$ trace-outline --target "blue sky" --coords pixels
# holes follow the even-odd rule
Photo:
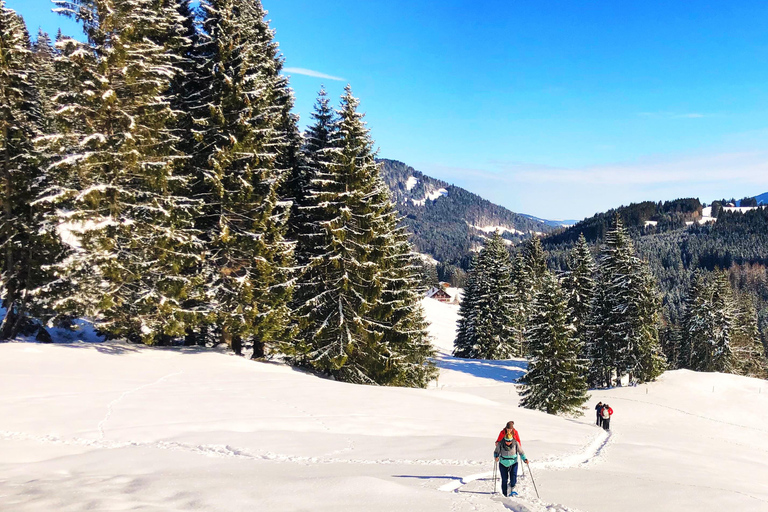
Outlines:
[[[264,0],[296,94],[296,109],[305,124],[321,83],[337,98],[349,82],[362,106],[382,157],[398,159],[431,176],[459,185],[513,210],[548,218],[581,218],[631,201],[672,199],[692,196],[708,202],[721,197],[756,195],[768,190],[768,3],[747,1],[597,1],[589,2],[517,1]],[[69,34],[77,30],[70,21],[47,14],[47,0],[7,0],[7,5],[23,14],[33,32],[39,26],[53,33],[60,23]]]

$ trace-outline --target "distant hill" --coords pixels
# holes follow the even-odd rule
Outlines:
[[[554,233],[546,237],[543,241],[545,245],[554,245],[575,242],[582,232],[589,242],[595,242],[601,240],[612,225],[614,216],[618,214],[632,235],[661,233],[681,228],[701,218],[702,206],[698,199],[692,198],[663,202],[648,201],[615,208],[578,222],[572,226]]]
[[[755,196],[755,200],[756,199],[758,204],[768,204],[768,192]]]
[[[552,232],[555,227],[540,219],[515,213],[466,190],[427,176],[402,162],[386,159],[379,159],[381,174],[392,193],[392,197],[399,212],[404,216],[406,225],[412,233],[412,241],[419,252],[427,254],[444,263],[460,264],[467,255],[481,246],[485,237],[497,229],[510,244],[531,236],[535,233],[544,234]]]
[[[525,214],[519,214],[530,219],[539,221],[553,227],[569,227],[574,225],[580,221],[574,219],[564,220],[552,220],[540,219],[540,218]]]

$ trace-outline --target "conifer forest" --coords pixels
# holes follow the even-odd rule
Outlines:
[[[431,216],[451,222],[449,235],[419,230],[415,202],[398,208],[380,167],[372,136],[350,85],[337,102],[321,89],[306,129],[301,131],[282,55],[260,0],[56,0],[56,11],[81,23],[83,35],[29,33],[24,21],[0,0],[0,292],[4,314],[0,321],[0,341],[24,335],[50,342],[45,326],[69,327],[76,318],[90,317],[105,335],[147,345],[229,346],[234,353],[260,359],[276,356],[292,365],[343,381],[365,384],[424,387],[438,376],[421,301],[428,286],[447,280],[463,288],[454,356],[484,359],[528,358],[528,372],[522,380],[522,405],[552,413],[576,413],[592,388],[652,381],[665,370],[681,368],[765,377],[768,293],[765,209],[742,214],[721,213],[715,225],[686,225],[702,213],[699,200],[647,203],[598,215],[571,228],[534,233],[540,221],[515,214],[509,218],[529,229],[506,239],[490,234],[477,254],[452,210],[433,208]],[[416,250],[439,258],[438,266],[425,265]],[[405,165],[388,160],[387,165],[406,177]],[[473,210],[475,198],[464,198],[464,209]]]

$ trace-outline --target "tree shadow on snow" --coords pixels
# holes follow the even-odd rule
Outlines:
[[[493,360],[465,359],[448,356],[442,356],[435,361],[436,365],[442,369],[451,370],[466,373],[476,377],[494,380],[506,383],[514,383],[525,374],[527,366],[527,362],[518,360]]]

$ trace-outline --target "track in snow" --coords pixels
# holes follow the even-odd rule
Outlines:
[[[497,494],[493,499],[503,504],[506,509],[518,512],[575,512],[575,510],[558,504],[548,504],[535,497],[535,491],[530,480],[531,469],[561,469],[585,467],[599,462],[612,438],[610,431],[601,430],[583,449],[575,453],[531,463],[527,469],[523,467],[523,472],[518,478],[516,489],[521,494],[517,497],[507,498]],[[477,494],[477,491],[462,491],[462,488],[474,482],[483,481],[488,482],[487,488],[494,487],[497,482],[489,483],[493,475],[493,471],[489,471],[458,478],[439,487],[439,491],[460,493],[469,492]]]

